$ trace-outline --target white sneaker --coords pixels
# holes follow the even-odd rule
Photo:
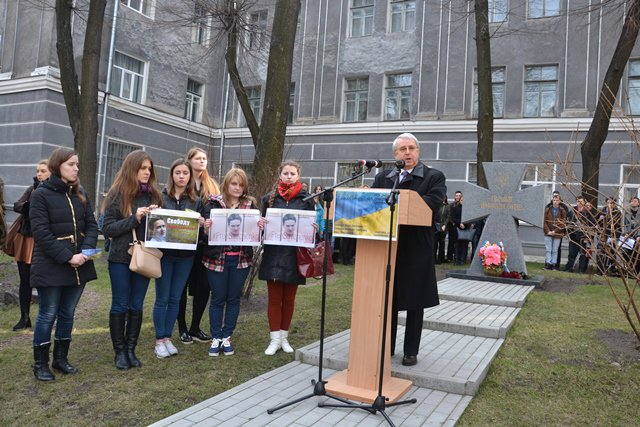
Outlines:
[[[171,356],[176,355],[178,354],[178,350],[169,338],[166,338],[164,342],[166,349]]]
[[[155,346],[155,354],[158,359],[162,359],[167,358],[171,355],[170,354],[165,345],[164,342],[157,342]]]
[[[221,348],[220,343],[221,345],[221,340],[214,338],[212,338],[212,342],[210,346],[210,348],[208,352],[209,356],[216,357],[219,355]]]

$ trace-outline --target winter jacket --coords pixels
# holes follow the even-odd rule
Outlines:
[[[559,206],[558,209],[558,213],[557,217],[554,217],[552,207],[546,207],[544,213],[544,222],[543,227],[544,235],[547,236],[553,231],[555,233],[554,238],[559,238],[563,237],[566,233],[567,215],[567,211]]]
[[[307,280],[298,274],[296,247],[292,246],[270,245],[265,245],[259,272],[259,279],[264,280],[276,280],[288,284],[296,285],[305,284]],[[308,194],[305,190],[301,190],[297,195],[288,202],[277,193],[272,206],[268,206],[272,193],[265,195],[262,200],[262,215],[265,216],[267,207],[286,209],[309,210],[315,210],[313,200],[302,201]]]
[[[18,213],[22,215],[23,221],[19,231],[22,236],[28,237],[32,236],[31,225],[29,215],[30,201],[32,193],[41,183],[35,176],[33,179],[34,182],[32,186],[28,187],[21,197],[17,200],[14,204],[13,210]]]
[[[201,197],[196,197],[196,201],[192,201],[184,194],[179,200],[170,196],[164,188],[162,194],[162,205],[163,209],[168,209],[182,211],[189,210],[197,212],[201,215],[203,214],[203,205]],[[163,255],[168,257],[179,258],[187,258],[195,256],[195,250],[164,249],[162,249]],[[204,233],[200,230],[199,237]]]
[[[94,262],[90,260],[77,268],[72,267],[68,262],[74,254],[80,253],[84,249],[96,249],[98,233],[97,225],[90,200],[86,198],[84,205],[77,194],[72,194],[72,188],[58,177],[52,175],[32,193],[29,211],[35,246],[31,266],[31,286],[36,288],[41,287],[82,285],[97,278]]]
[[[116,195],[105,209],[104,223],[102,231],[106,238],[111,238],[108,261],[118,263],[130,263],[131,257],[128,253],[129,248],[133,240],[132,231],[135,227],[137,239],[143,240],[145,235],[146,225],[146,217],[143,217],[140,223],[138,223],[135,213],[139,207],[146,207],[152,204],[152,193],[140,193],[134,199],[132,203],[132,213],[125,216],[120,211],[120,195]]]

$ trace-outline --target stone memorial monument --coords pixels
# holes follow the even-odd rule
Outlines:
[[[522,247],[517,228],[517,220],[521,220],[542,229],[544,210],[548,197],[548,186],[542,185],[519,190],[527,164],[493,162],[483,164],[489,189],[467,183],[460,186],[464,198],[462,212],[462,222],[469,222],[486,217],[486,223],[483,229],[478,245],[478,251],[487,240],[493,243],[502,242],[508,255],[507,266],[510,271],[514,271],[527,273]],[[472,264],[467,273],[474,275],[484,275],[480,257],[473,256]]]

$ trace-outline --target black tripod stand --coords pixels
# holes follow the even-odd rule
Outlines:
[[[314,396],[325,396],[347,404],[351,403],[347,400],[327,393],[325,386],[327,381],[323,380],[323,360],[324,346],[325,324],[326,290],[328,257],[331,252],[331,244],[328,229],[330,207],[333,200],[333,192],[334,188],[341,186],[358,178],[369,172],[371,168],[367,168],[358,174],[355,174],[350,178],[319,192],[308,196],[302,199],[306,201],[322,194],[325,208],[325,228],[323,232],[324,244],[324,253],[322,282],[321,305],[320,337],[319,348],[318,379],[310,380],[314,390],[310,393],[275,407],[267,410],[268,415],[278,410],[298,403]]]
[[[331,407],[354,408],[366,410],[372,413],[380,412],[390,425],[396,427],[386,412],[386,408],[406,404],[412,404],[418,401],[414,398],[387,404],[387,399],[383,394],[383,379],[386,348],[386,342],[388,315],[390,282],[391,278],[391,264],[393,233],[394,215],[397,202],[397,196],[400,192],[396,188],[400,177],[396,174],[396,179],[389,195],[386,201],[390,208],[390,221],[388,239],[387,260],[385,276],[385,292],[383,310],[384,311],[383,318],[382,339],[380,353],[380,361],[378,389],[378,394],[372,404],[358,404],[351,402],[342,405],[336,404],[329,404],[321,403],[317,405],[320,407]],[[404,165],[397,164],[398,172]]]

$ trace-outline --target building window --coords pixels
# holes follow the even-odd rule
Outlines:
[[[390,6],[391,8],[391,32],[406,32],[413,31],[415,27],[415,20],[416,4],[415,0],[391,0]]]
[[[546,184],[551,186],[553,189],[556,173],[555,164],[530,164],[526,167],[522,183],[521,181],[520,189]]]
[[[262,48],[266,45],[267,23],[267,18],[268,14],[267,10],[263,10],[251,14],[250,17],[249,37],[248,46],[250,50],[257,50]]]
[[[140,13],[145,15],[150,16],[151,6],[151,0],[120,0],[122,4]]]
[[[136,150],[140,150],[142,147],[109,139],[107,147],[107,155],[105,165],[105,178],[103,184],[103,193],[106,194],[110,188],[117,173],[120,169],[125,158],[128,154]]]
[[[247,98],[256,121],[260,122],[261,106],[261,87],[257,86],[258,87],[251,87],[244,89],[246,90]],[[245,119],[243,114],[243,120],[242,124],[245,125],[247,124],[246,117]]]
[[[628,203],[632,197],[636,197],[640,196],[640,166],[636,165],[621,165],[622,169],[622,181],[621,183],[623,200],[620,202],[624,203]]]
[[[491,73],[492,81],[493,112],[494,117],[499,118],[504,116],[505,83],[505,67],[499,67],[497,68],[493,68]],[[476,69],[474,76],[473,118],[478,116],[478,94],[477,71]]]
[[[246,174],[250,182],[252,177],[254,168],[254,164],[252,163],[238,162],[234,162],[233,165],[234,168],[239,168],[243,170]]]
[[[290,86],[289,101],[289,107],[287,121],[288,124],[292,124],[294,120],[295,97],[295,84],[293,81]]]
[[[361,172],[361,165],[356,162],[338,162],[337,164],[335,182],[341,182],[356,175]],[[348,187],[359,187],[363,185],[365,177],[361,176],[356,179],[345,184]]]
[[[196,43],[200,45],[207,46],[208,44],[208,39],[209,17],[207,12],[205,8],[200,5],[196,4],[194,11],[193,23],[192,38],[192,42]]]
[[[560,7],[560,0],[528,0],[528,18],[541,18],[545,17],[558,16]]]
[[[111,91],[113,95],[138,103],[142,103],[145,74],[145,63],[129,56],[116,51],[114,58],[112,74]]]
[[[557,66],[531,66],[525,68],[525,86],[524,117],[556,117],[556,105],[558,81],[557,80]]]
[[[373,30],[374,2],[373,0],[352,0],[350,12],[350,24],[351,22],[350,33],[350,37],[359,37],[371,35]]]
[[[478,170],[477,163],[473,162],[469,162],[468,164],[467,162],[467,174],[466,181],[470,183],[477,184],[478,180]]]
[[[508,7],[508,0],[488,0],[488,17],[489,23],[497,23],[506,21],[507,17]]]
[[[388,75],[386,79],[384,120],[406,120],[410,118],[411,91],[412,77],[411,73]]]
[[[629,113],[632,115],[640,115],[640,60],[629,61],[628,94],[628,103]]]
[[[193,80],[188,79],[186,97],[184,118],[190,121],[199,122],[202,116],[202,107],[203,85]]]
[[[368,77],[363,77],[361,78],[351,78],[345,80],[345,90],[344,94],[345,100],[345,114],[344,121],[347,122],[367,121],[368,99],[368,91],[369,81]]]

